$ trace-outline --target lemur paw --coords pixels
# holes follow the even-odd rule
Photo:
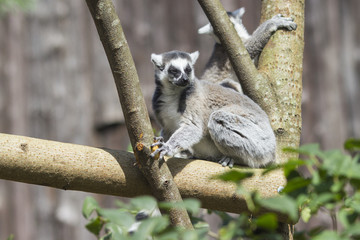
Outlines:
[[[297,26],[297,24],[295,23],[293,18],[289,17],[285,17],[281,14],[275,15],[272,19],[278,28],[284,28],[290,31],[295,30],[296,30]]]
[[[165,156],[173,157],[174,155],[173,151],[171,149],[166,143],[159,141],[160,142],[156,142],[151,145],[151,149],[155,149],[150,155],[150,157],[154,159],[158,157],[160,159],[164,159]],[[155,148],[156,147],[158,148]]]
[[[224,167],[229,166],[227,167],[232,168],[234,164],[234,160],[228,157],[223,157],[218,163],[222,165]]]
[[[154,137],[153,141],[154,139],[154,143],[161,142],[163,143],[164,142],[164,138],[161,136],[157,137]]]

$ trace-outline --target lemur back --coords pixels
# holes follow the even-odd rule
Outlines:
[[[155,68],[155,76],[156,88],[153,98],[153,106],[155,114],[162,128],[162,135],[166,142],[159,142],[154,144],[161,146],[153,153],[153,157],[160,152],[160,157],[168,156],[172,157],[181,152],[188,151],[192,157],[220,162],[224,166],[231,166],[235,163],[252,167],[258,167],[266,165],[275,160],[275,151],[276,141],[266,113],[255,103],[251,99],[235,90],[209,81],[199,81],[195,76],[193,67],[198,56],[198,52],[190,53],[173,51],[157,55],[153,53],[151,58]]]

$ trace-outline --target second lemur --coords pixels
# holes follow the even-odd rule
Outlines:
[[[198,52],[190,53],[174,51],[161,54],[152,54],[151,59],[154,65],[156,87],[152,103],[155,115],[162,128],[162,135],[165,142],[160,141],[154,144],[160,147],[152,153],[152,158],[160,153],[160,158],[167,156],[172,157],[179,153],[186,151],[190,152],[193,158],[217,161],[223,165],[232,167],[234,163],[254,167],[261,167],[275,161],[276,140],[267,115],[258,105],[245,95],[233,89],[207,81],[199,81],[196,77],[194,71],[194,65],[198,57]]]
[[[246,9],[243,7],[232,12],[227,12],[228,16],[234,27],[238,35],[243,42],[251,58],[257,67],[258,60],[261,53],[273,34],[280,29],[291,31],[296,29],[298,27],[291,17],[285,17],[280,14],[278,14],[263,23],[250,35],[243,24],[242,19]],[[210,35],[215,39],[216,43],[212,54],[206,65],[204,72],[201,76],[199,80],[206,80],[219,83],[224,82],[224,84],[231,84],[229,80],[233,80],[237,83],[237,78],[233,70],[229,59],[224,48],[220,43],[218,37],[214,34],[213,29],[210,23],[202,27],[198,31],[199,34],[206,34]],[[237,86],[238,90],[241,91],[241,87]],[[235,89],[236,85],[232,84],[234,87]]]

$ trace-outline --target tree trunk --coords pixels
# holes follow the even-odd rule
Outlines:
[[[268,114],[271,124],[276,136],[277,144],[276,159],[278,163],[286,162],[291,155],[283,153],[282,149],[285,147],[298,147],[300,143],[301,125],[301,104],[303,59],[304,43],[304,20],[305,0],[279,0],[275,1],[265,0],[262,1],[261,21],[264,21],[278,14],[293,17],[298,26],[297,30],[292,32],[284,31],[278,31],[270,40],[264,49],[259,60],[258,72],[252,62],[240,38],[233,27],[228,18],[226,12],[219,1],[215,1],[198,0],[214,29],[214,32],[220,40],[229,57],[231,63],[245,93],[257,103],[261,106],[264,111]],[[292,239],[292,225],[282,224],[280,230],[286,239]]]

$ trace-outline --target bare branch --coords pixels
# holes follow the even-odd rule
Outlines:
[[[139,81],[135,66],[117,14],[111,0],[87,0],[86,2],[91,13],[107,56],[116,84],[129,135],[139,167],[151,186],[152,192],[159,201],[177,202],[182,200],[179,191],[165,162],[159,162],[159,160],[152,160],[149,155],[150,153],[149,147],[152,142],[154,137],[144,99],[140,88]],[[185,209],[170,209],[169,213],[172,224],[192,229],[192,225]]]

